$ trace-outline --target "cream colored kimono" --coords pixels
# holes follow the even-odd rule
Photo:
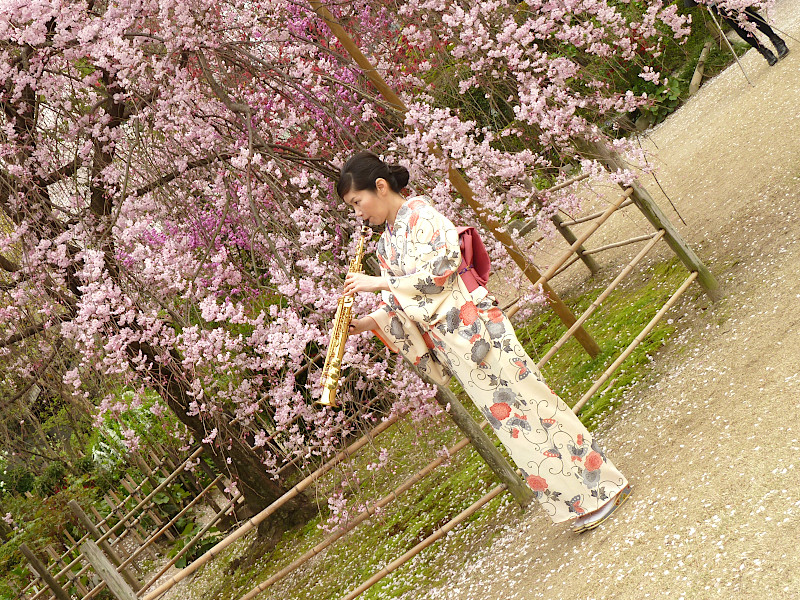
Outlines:
[[[588,431],[567,405],[549,388],[517,339],[512,325],[497,305],[497,301],[482,288],[470,293],[457,273],[461,261],[458,234],[452,223],[432,207],[427,197],[418,196],[408,199],[398,212],[393,228],[388,227],[379,240],[377,254],[384,275],[389,279],[390,292],[382,292],[383,305],[371,315],[378,325],[377,334],[392,351],[399,352],[438,383],[446,384],[449,378],[447,370],[455,376],[491,425],[524,475],[537,498],[554,522],[561,522],[599,508],[627,484],[626,479],[605,456]],[[434,347],[431,351],[424,341],[423,334],[428,335]]]

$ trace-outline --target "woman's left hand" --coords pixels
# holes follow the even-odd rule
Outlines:
[[[359,292],[374,292],[389,289],[387,278],[371,276],[361,273],[348,273],[345,280],[344,295],[352,295]]]

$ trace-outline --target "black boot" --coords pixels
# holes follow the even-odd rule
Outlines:
[[[758,47],[757,50],[766,60],[769,66],[774,66],[778,62],[778,58],[768,49],[764,47]]]
[[[776,49],[777,53],[777,59],[779,60],[785,57],[789,52],[788,48],[784,41],[781,38],[777,37],[771,40]]]

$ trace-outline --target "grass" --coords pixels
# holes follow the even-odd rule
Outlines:
[[[611,293],[601,306],[584,324],[585,329],[595,338],[602,352],[592,360],[575,339],[571,339],[542,367],[546,382],[572,407],[652,318],[688,275],[676,258],[648,270],[644,275],[644,282],[637,285],[623,284]],[[665,343],[675,327],[668,313],[656,326],[613,375],[584,406],[579,416],[589,429],[595,428],[602,414],[612,408],[632,385],[646,376],[648,364],[653,354]],[[544,311],[518,328],[518,337],[532,357],[541,357],[564,332],[563,324]],[[605,285],[599,285],[576,297],[564,299],[576,315],[582,314],[602,292]]]
[[[496,485],[496,479],[477,454],[469,446],[387,507],[383,512],[349,533],[288,577],[260,594],[259,599],[326,600],[343,596],[469,506]],[[687,275],[676,259],[650,268],[642,278],[614,291],[585,325],[603,350],[599,356],[591,360],[575,340],[569,341],[543,368],[546,380],[568,403],[573,404],[639,332]],[[389,429],[353,459],[327,476],[315,490],[320,504],[335,491],[341,491],[354,515],[358,506],[376,501],[431,461],[442,447],[451,445],[462,436],[443,415],[420,423],[406,419]],[[454,574],[453,563],[461,567],[513,523],[519,510],[507,493],[496,498],[464,524],[361,595],[361,599],[398,598],[409,591],[443,587]],[[208,575],[203,570],[191,584],[190,600],[236,600],[328,536],[320,527],[329,514],[323,505],[321,515],[299,530],[288,533],[270,555],[255,557],[234,569],[229,567],[235,553],[228,553],[217,559]],[[675,327],[666,316],[610,380],[586,406],[581,416],[589,426],[595,427],[604,413],[619,402],[626,389],[647,377],[647,365]],[[542,356],[564,331],[562,324],[544,309],[517,328],[520,339],[533,357]],[[577,315],[602,293],[605,284],[599,281],[594,288],[565,300]],[[382,447],[390,452],[388,468],[371,470],[367,467],[376,460]],[[238,546],[241,555],[245,544]],[[464,404],[474,410],[470,401]]]

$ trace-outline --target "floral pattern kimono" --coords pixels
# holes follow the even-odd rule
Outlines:
[[[378,242],[377,253],[383,274],[388,278],[390,290],[382,292],[382,305],[371,315],[379,326],[375,332],[392,351],[399,352],[437,383],[446,384],[450,373],[456,377],[504,444],[537,498],[554,522],[562,522],[599,508],[627,484],[625,477],[615,468],[571,409],[545,384],[540,373],[517,339],[513,327],[498,306],[497,301],[482,288],[469,292],[457,272],[461,262],[458,234],[453,224],[433,208],[426,197],[418,196],[407,200],[399,210],[392,228],[388,227]]]

